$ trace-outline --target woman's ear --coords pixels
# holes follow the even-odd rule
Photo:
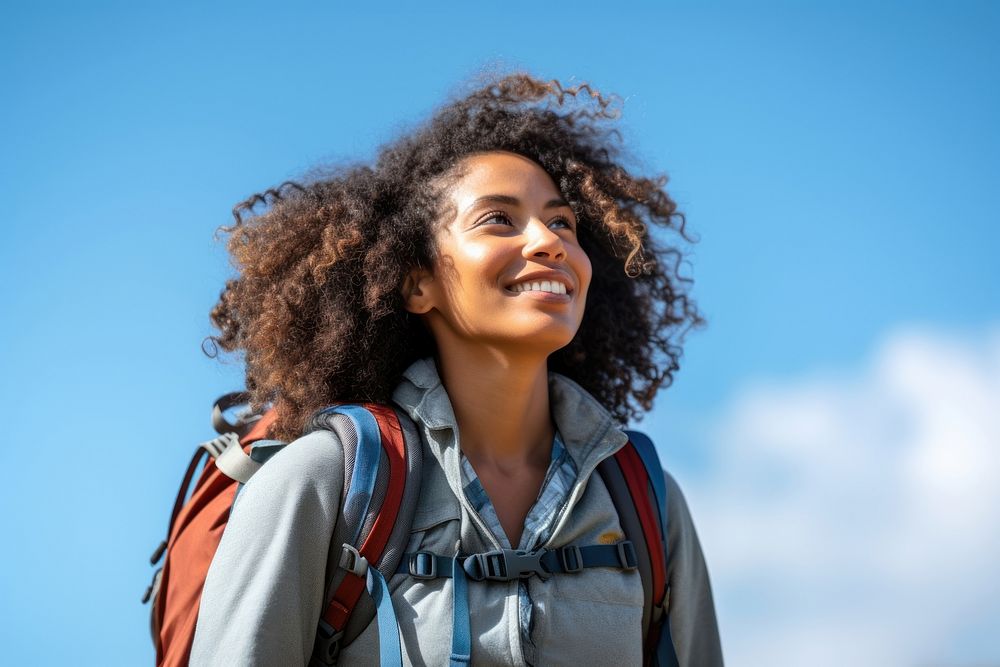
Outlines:
[[[433,305],[430,289],[433,283],[433,275],[428,269],[418,268],[410,272],[403,281],[402,294],[406,310],[415,314],[424,314],[431,310]]]

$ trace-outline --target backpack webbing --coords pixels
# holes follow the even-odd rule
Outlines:
[[[364,589],[377,591],[384,581],[378,581],[379,574],[374,568],[381,559],[397,521],[403,498],[407,475],[406,454],[404,434],[397,415],[391,408],[369,404],[364,406],[337,406],[324,410],[323,414],[340,413],[353,420],[357,435],[357,444],[351,480],[346,490],[345,507],[360,503],[365,505],[359,516],[367,517],[372,510],[378,512],[368,535],[360,535],[364,521],[353,528],[351,548],[344,551],[341,564],[347,571],[334,590],[323,616],[317,638],[316,655],[323,663],[332,664],[336,659],[343,633]],[[389,475],[385,498],[379,508],[370,508],[378,467],[384,451],[388,463]]]

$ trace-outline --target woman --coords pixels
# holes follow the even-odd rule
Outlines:
[[[422,485],[408,550],[472,553],[498,548],[536,549],[547,545],[610,543],[623,539],[617,515],[594,467],[626,443],[620,426],[650,407],[657,389],[671,381],[680,353],[672,338],[702,321],[676,273],[679,251],[659,248],[646,229],[651,222],[684,235],[683,218],[662,188],[666,180],[632,176],[616,160],[619,150],[604,122],[614,117],[607,99],[585,85],[572,89],[513,74],[441,108],[428,123],[381,150],[375,166],[346,169],[257,195],[237,208],[230,246],[240,275],[228,283],[213,313],[220,347],[245,354],[248,385],[258,403],[272,402],[278,415],[272,436],[293,441],[311,414],[334,401],[393,402],[414,420],[425,448]],[[192,655],[192,664],[305,664],[309,659],[320,613],[345,463],[332,433],[324,431],[300,438],[273,458],[242,490],[206,581]],[[592,568],[573,576],[472,584],[469,588],[473,664],[639,664],[642,660],[642,587],[638,576],[610,568]],[[681,665],[722,664],[707,570],[684,498],[669,474],[670,624]],[[406,663],[438,665],[449,662],[453,594],[451,580],[418,581],[399,573],[388,581]],[[373,623],[340,652],[341,664],[375,664],[379,638]],[[248,218],[257,203],[267,209]]]

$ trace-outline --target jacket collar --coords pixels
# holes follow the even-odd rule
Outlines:
[[[582,484],[600,461],[616,452],[627,442],[627,437],[619,428],[613,417],[594,397],[572,380],[556,372],[549,372],[549,384],[551,412],[564,443],[579,472],[578,484]],[[459,445],[456,420],[451,403],[432,358],[423,358],[408,366],[392,398],[423,430],[432,454],[440,461],[456,493],[460,492]]]

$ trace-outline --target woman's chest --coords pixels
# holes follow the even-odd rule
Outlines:
[[[615,567],[588,567],[576,572],[528,576],[522,589],[517,578],[468,580],[466,595],[473,664],[526,664],[528,658],[537,665],[582,664],[642,664],[641,628],[643,595],[639,572]],[[403,571],[390,578],[389,587],[399,626],[404,663],[418,665],[448,664],[455,625],[455,584],[450,576],[423,578],[408,574],[405,557]],[[424,553],[446,558],[495,552],[498,546],[468,504],[461,502],[442,478],[431,475],[422,488],[406,553]],[[542,547],[555,551],[564,546],[612,545],[625,538],[609,495],[599,477],[590,477],[584,490],[565,510],[566,516],[552,519],[559,526]],[[378,637],[374,622],[341,653],[344,664],[376,664]]]

